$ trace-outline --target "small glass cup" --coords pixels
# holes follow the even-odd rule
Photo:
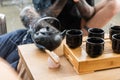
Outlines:
[[[119,25],[115,25],[115,26],[110,27],[109,32],[109,37],[111,41],[112,39],[112,35],[120,33],[120,26]]]
[[[116,54],[120,54],[120,34],[113,34],[112,37],[112,46],[113,52],[118,53]]]
[[[70,29],[72,30],[68,30],[66,33],[66,44],[71,48],[76,48],[80,46],[81,46],[82,42],[83,33],[82,30],[76,29]]]
[[[89,28],[88,31],[88,37],[97,37],[104,38],[104,34],[105,34],[104,30],[99,28]]]
[[[92,58],[95,58],[101,55],[102,55],[102,54],[104,50],[104,43],[105,43],[103,38],[95,37],[89,37],[86,42],[86,51],[88,55]]]

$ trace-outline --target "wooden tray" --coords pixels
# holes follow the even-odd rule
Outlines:
[[[117,54],[112,51],[111,42],[109,39],[105,39],[104,53],[99,57],[95,58],[90,58],[87,54],[85,49],[86,47],[86,42],[84,41],[81,46],[82,47],[79,47],[75,49],[70,49],[65,43],[63,47],[64,48],[63,50],[66,57],[70,62],[73,66],[77,73],[78,72],[80,74],[88,73],[93,72],[99,70],[108,69],[118,67],[120,67],[120,54]]]

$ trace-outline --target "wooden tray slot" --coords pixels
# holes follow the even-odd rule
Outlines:
[[[75,49],[73,49],[69,48],[65,43],[64,46],[64,53],[66,57],[71,63],[74,67],[77,73],[78,71],[80,75],[81,74],[93,72],[97,71],[102,70],[113,68],[120,67],[120,54],[118,54],[114,53],[111,46],[111,42],[110,39],[105,39],[104,53],[99,57],[95,58],[90,58],[87,54],[85,50],[86,44],[84,41],[82,44],[82,46]]]

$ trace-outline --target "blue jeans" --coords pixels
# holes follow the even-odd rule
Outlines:
[[[16,69],[17,68],[18,60],[19,62],[19,57],[18,53],[17,46],[23,44],[32,43],[33,42],[30,35],[28,35],[26,40],[23,42],[23,39],[27,32],[27,30],[23,29],[19,30],[18,30],[5,34],[0,36],[0,57],[4,58],[7,62],[8,60],[8,64],[9,62],[13,68]]]

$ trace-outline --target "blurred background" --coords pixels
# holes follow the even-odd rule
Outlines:
[[[19,14],[22,8],[29,5],[34,6],[32,4],[32,0],[3,0],[2,6],[1,4],[0,7],[0,13],[2,13],[6,15],[7,27],[7,32],[10,32],[15,30],[18,29],[24,28],[24,27],[21,22],[19,16]],[[117,24],[120,25],[120,14],[119,14],[115,16],[114,16],[112,20],[102,28],[104,29],[107,34],[108,32],[108,30],[111,24],[113,25]],[[95,3],[99,2],[101,0],[95,0]]]
[[[2,6],[1,4],[0,7],[0,13],[2,13],[6,15],[7,28],[7,32],[10,32],[15,30],[18,29],[24,28],[24,27],[21,22],[20,19],[19,14],[20,12],[25,6],[32,5],[32,0],[3,0]]]
[[[113,25],[120,25],[120,13],[116,15],[111,19],[113,20],[109,20],[111,21],[102,28],[104,29],[106,33],[109,33],[109,28]],[[96,4],[100,1],[102,0],[93,0],[95,1],[95,5]]]

